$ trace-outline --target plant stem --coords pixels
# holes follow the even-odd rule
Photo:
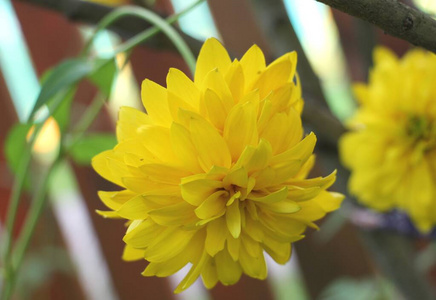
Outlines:
[[[148,29],[132,38],[115,50],[115,54],[129,50],[153,36],[161,31],[166,34],[169,39],[171,40],[182,56],[193,74],[195,70],[195,58],[191,51],[185,42],[177,32],[170,24],[178,20],[183,15],[188,12],[201,3],[206,0],[199,0],[181,12],[170,17],[165,20],[156,14],[148,10],[133,6],[125,6],[109,14],[100,22],[91,38],[88,41],[81,55],[84,56],[88,55],[93,42],[98,33],[112,24],[119,19],[126,16],[136,16],[152,23],[155,27]]]
[[[37,223],[45,205],[47,197],[46,196],[48,183],[49,183],[50,176],[58,164],[62,160],[62,156],[60,153],[48,170],[33,198],[32,205],[29,212],[29,215],[26,220],[16,246],[12,262],[12,268],[9,279],[2,292],[2,299],[7,300],[11,297],[16,283],[18,272],[22,263],[24,255],[28,247]]]
[[[13,185],[8,207],[6,219],[6,231],[4,243],[4,249],[3,260],[5,272],[5,276],[6,282],[10,275],[11,270],[10,257],[12,246],[13,233],[15,226],[15,222],[22,191],[25,183],[26,175],[28,171],[30,164],[32,153],[32,149],[38,135],[44,123],[44,122],[36,125],[34,132],[31,137],[20,161],[15,180]]]
[[[65,155],[72,146],[77,143],[95,119],[105,102],[102,95],[100,93],[94,100],[82,117],[73,131],[73,135],[69,147],[63,151],[61,150],[53,163],[48,170],[42,182],[32,200],[32,205],[30,209],[15,249],[15,254],[9,268],[7,281],[2,291],[1,300],[8,300],[12,295],[16,282],[19,269],[21,266],[24,256],[34,232],[35,227],[39,219],[46,202],[46,195],[47,187],[51,174],[58,164],[63,160]]]
[[[106,102],[105,99],[107,98],[102,94],[98,94],[94,99],[87,109],[82,117],[78,122],[76,126],[72,131],[71,138],[67,148],[64,152],[68,153],[68,150],[72,148],[81,138],[87,129],[91,126],[99,112]]]

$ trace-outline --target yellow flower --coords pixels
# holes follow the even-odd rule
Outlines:
[[[390,51],[384,48],[377,48],[374,53],[375,66],[370,75],[369,83],[355,85],[355,94],[360,103],[360,107],[349,123],[351,131],[341,139],[340,148],[343,163],[352,171],[349,186],[350,192],[358,197],[362,203],[376,210],[383,211],[398,208],[408,213],[420,231],[427,232],[435,225],[436,219],[436,72],[436,56],[422,50],[412,50],[400,60]]]
[[[251,47],[240,61],[231,61],[227,52],[216,39],[208,39],[203,46],[198,59],[194,82],[177,69],[169,69],[166,89],[146,79],[142,85],[142,99],[148,115],[126,106],[121,109],[117,126],[118,145],[112,150],[104,152],[94,158],[93,166],[100,175],[123,188],[121,192],[99,192],[100,199],[113,211],[100,212],[103,216],[129,219],[125,240],[124,260],[144,259],[150,262],[142,275],[163,277],[173,274],[189,263],[192,267],[175,291],[180,292],[187,288],[201,275],[206,288],[212,288],[219,281],[225,285],[235,284],[243,273],[262,280],[267,276],[264,251],[280,264],[287,262],[291,254],[291,243],[300,239],[307,226],[316,227],[313,221],[321,218],[328,212],[338,208],[342,199],[342,195],[325,191],[335,180],[335,172],[324,178],[305,179],[314,162],[313,151],[316,139],[312,132],[302,140],[303,132],[300,115],[302,104],[300,84],[294,80],[297,57],[295,52],[286,54],[266,67],[263,52],[256,46]]]

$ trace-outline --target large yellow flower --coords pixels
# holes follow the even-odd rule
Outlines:
[[[419,229],[423,232],[429,231],[436,222],[436,56],[422,50],[412,50],[400,60],[389,49],[377,48],[374,54],[375,66],[370,75],[369,83],[355,85],[355,93],[360,103],[360,107],[350,122],[351,133],[346,134],[342,139],[340,145],[343,163],[352,170],[349,186],[350,192],[358,197],[361,202],[374,209],[384,211],[396,208],[406,211]]]
[[[190,271],[177,288],[176,293],[186,289],[201,275],[206,287],[211,288],[219,281],[226,285],[235,284],[243,273],[255,278],[264,279],[267,275],[264,250],[279,264],[287,263],[291,254],[291,243],[300,239],[307,226],[317,227],[312,221],[322,218],[328,212],[338,208],[342,199],[342,195],[325,191],[335,181],[335,172],[324,178],[305,179],[314,162],[313,151],[316,140],[313,132],[304,138],[300,115],[302,104],[300,84],[294,80],[297,57],[295,52],[286,54],[266,67],[263,52],[256,46],[251,47],[240,61],[231,61],[227,52],[217,40],[211,38],[205,42],[198,59],[194,83],[179,70],[171,69],[167,77],[167,89],[146,79],[142,86],[142,99],[148,115],[126,106],[121,109],[117,129],[118,145],[112,150],[104,152],[94,158],[93,166],[100,175],[123,188],[121,192],[100,192],[99,196],[112,211],[99,213],[108,217],[120,217],[130,220],[124,240],[126,244],[124,260],[144,259],[150,262],[142,275],[149,276],[169,276],[188,264],[192,265]]]

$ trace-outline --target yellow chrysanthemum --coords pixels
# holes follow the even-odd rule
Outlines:
[[[198,59],[194,83],[179,70],[171,69],[167,77],[167,89],[146,79],[142,86],[142,99],[148,115],[126,106],[121,109],[117,129],[118,145],[112,150],[104,152],[94,158],[93,166],[100,175],[125,189],[119,192],[99,192],[100,199],[113,211],[99,213],[108,217],[120,217],[130,220],[125,239],[124,260],[144,259],[150,262],[142,275],[149,276],[169,276],[188,264],[192,264],[190,271],[177,288],[176,293],[186,289],[201,275],[206,288],[211,288],[219,281],[226,285],[235,284],[243,273],[255,278],[264,279],[267,275],[264,250],[280,265],[289,260],[291,253],[291,243],[300,239],[307,226],[317,227],[312,221],[322,218],[327,212],[337,209],[342,199],[342,195],[325,191],[335,181],[335,172],[324,178],[305,179],[314,162],[313,151],[316,139],[312,132],[302,140],[303,133],[300,116],[302,105],[300,85],[294,82],[297,57],[295,52],[286,54],[266,67],[263,52],[256,46],[251,47],[241,60],[231,61],[227,52],[217,40],[211,38],[205,42]]]
[[[368,85],[360,84],[355,85],[355,94],[360,103],[360,107],[349,123],[351,131],[342,138],[340,145],[343,163],[352,170],[349,186],[350,192],[358,197],[361,202],[374,209],[382,211],[398,208],[408,213],[418,228],[423,232],[429,231],[436,224],[436,72],[436,56],[422,50],[412,50],[400,60],[389,49],[379,48],[374,51],[375,66],[371,73]]]

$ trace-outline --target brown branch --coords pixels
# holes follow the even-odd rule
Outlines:
[[[386,33],[407,41],[416,46],[419,46],[436,53],[436,20],[424,13],[410,7],[396,0],[314,0],[323,3],[348,14],[357,17],[373,24],[381,28]]]

